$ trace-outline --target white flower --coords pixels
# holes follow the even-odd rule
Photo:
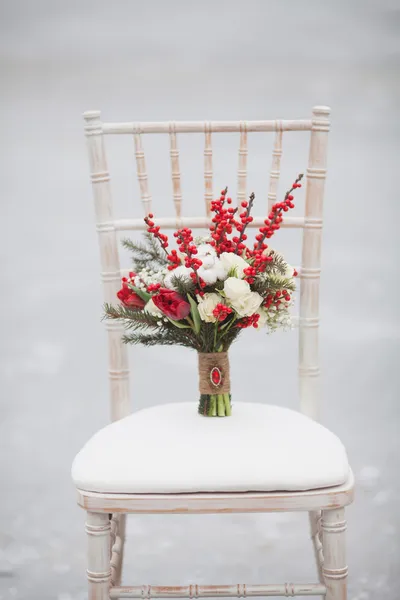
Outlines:
[[[181,278],[189,282],[190,280],[190,274],[193,270],[182,265],[171,271],[169,271],[164,280],[164,286],[169,289],[174,289],[172,281],[173,277]]]
[[[202,266],[197,271],[200,278],[204,280],[209,285],[216,283],[217,279],[223,280],[227,277],[227,273],[224,268],[219,258],[210,254],[205,255],[200,255],[199,258],[202,262]]]
[[[251,292],[230,303],[232,307],[240,317],[250,316],[254,314],[260,306],[263,300],[263,298],[256,292]]]
[[[216,252],[214,247],[209,244],[205,243],[204,243],[197,246],[197,251],[198,251],[196,256],[200,258],[206,256],[216,256]]]
[[[246,281],[242,280],[235,277],[228,277],[224,284],[224,289],[225,295],[231,302],[235,301],[240,298],[251,293],[250,284]]]
[[[243,274],[244,269],[248,268],[249,264],[240,256],[234,253],[229,253],[225,252],[220,255],[220,259],[224,268],[227,272],[232,271],[230,270],[235,269],[235,276],[240,279],[244,278],[244,272]]]
[[[214,323],[218,319],[213,315],[213,311],[217,305],[221,302],[221,298],[218,294],[214,293],[205,293],[203,297],[197,296],[198,304],[198,308],[200,317],[203,321],[208,322]]]
[[[135,286],[142,290],[147,290],[148,285],[158,283],[163,284],[164,279],[169,272],[167,268],[163,268],[157,271],[153,271],[148,268],[144,268],[138,272],[134,279],[135,279]]]
[[[224,289],[225,295],[231,306],[240,317],[249,316],[255,313],[262,303],[263,299],[257,292],[252,292],[247,281],[241,280],[234,277],[229,277],[224,284]]]
[[[144,311],[148,313],[153,316],[163,316],[163,314],[159,309],[154,303],[152,299],[150,299],[146,304],[144,307]]]

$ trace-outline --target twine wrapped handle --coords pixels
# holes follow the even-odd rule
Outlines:
[[[208,395],[230,393],[230,381],[229,360],[227,352],[215,353],[198,353],[199,387],[200,393]]]

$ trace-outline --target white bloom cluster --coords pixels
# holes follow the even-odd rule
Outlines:
[[[145,291],[150,284],[155,284],[159,283],[163,286],[165,278],[169,272],[167,268],[164,268],[157,271],[153,270],[146,266],[145,268],[137,272],[134,278],[134,285],[139,289]]]
[[[248,282],[234,277],[229,277],[224,284],[224,293],[229,305],[231,306],[240,317],[250,316],[257,312],[263,300],[263,298],[256,292],[252,292]]]
[[[233,253],[222,253],[218,258],[214,248],[208,243],[202,243],[197,246],[197,252],[196,257],[202,261],[202,265],[198,270],[199,277],[209,285],[215,284],[218,280],[223,281],[227,279],[229,274],[233,272],[235,277],[239,279],[244,279],[244,270],[250,265],[243,258]],[[164,283],[165,287],[172,289],[174,288],[172,281],[173,277],[177,277],[189,280],[192,269],[181,265],[166,275]]]
[[[278,329],[292,329],[292,321],[291,316],[288,309],[292,306],[293,302],[288,302],[280,305],[279,310],[275,307],[271,307],[268,309],[262,311],[266,314],[265,321],[265,325],[268,329],[270,333]],[[260,322],[261,318],[259,322],[260,326],[262,326]]]
[[[262,307],[263,298],[260,294],[252,291],[248,282],[244,280],[244,271],[250,264],[240,256],[234,253],[223,253],[218,257],[214,248],[209,243],[209,238],[197,238],[197,257],[203,262],[198,271],[199,276],[209,285],[213,285],[219,281],[223,281],[223,288],[214,292],[197,296],[199,314],[202,321],[210,323],[216,323],[217,319],[213,312],[218,304],[224,304],[231,308],[238,319],[259,314],[258,327],[267,329],[271,332],[279,328],[291,328],[291,322],[289,309],[293,302],[282,299],[280,306]],[[134,285],[141,290],[146,290],[149,285],[159,283],[163,287],[174,289],[173,278],[178,277],[190,281],[190,275],[193,271],[182,264],[170,272],[166,267],[155,272],[149,268],[145,268],[138,272],[134,279]],[[265,280],[266,288],[272,279],[277,286],[293,277],[294,268],[287,264],[284,275],[269,272],[260,274],[256,276]],[[144,309],[148,313],[159,318],[159,326],[167,319],[150,298]],[[282,255],[275,251],[273,252],[283,259]]]
[[[220,256],[220,261],[225,269],[226,275],[234,270],[234,276],[225,277],[223,290],[212,293],[207,293],[197,297],[200,318],[205,322],[215,323],[217,319],[213,312],[218,304],[225,304],[234,310],[238,318],[250,316],[255,314],[259,314],[258,328],[266,327],[270,332],[280,328],[291,328],[291,320],[289,311],[292,301],[286,301],[282,297],[280,306],[262,307],[263,297],[256,292],[252,292],[249,283],[243,279],[244,275],[243,270],[249,265],[244,259],[232,253],[225,253]],[[275,284],[283,283],[292,278],[294,269],[288,264],[284,275],[268,273],[259,276],[264,278],[267,286],[267,280],[273,279]]]

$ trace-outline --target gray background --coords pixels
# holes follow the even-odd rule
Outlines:
[[[102,108],[105,120],[250,119],[308,117],[313,104],[332,105],[321,306],[321,354],[324,394],[322,421],[344,440],[357,478],[357,502],[349,510],[350,600],[399,599],[399,532],[398,353],[399,329],[396,271],[397,266],[399,115],[399,3],[394,0],[317,2],[313,1],[117,2],[28,0],[1,3],[1,258],[1,422],[0,599],[81,600],[85,599],[84,514],[76,505],[69,470],[73,456],[87,438],[108,420],[105,335],[101,325],[99,262],[81,117],[83,110]],[[250,516],[130,517],[126,579],[133,583],[306,581],[315,578],[305,514]],[[269,337],[249,331],[232,350],[234,399],[267,401],[296,408],[296,332]],[[196,399],[196,356],[181,349],[130,349],[133,365],[133,409],[164,401]],[[134,168],[132,139],[110,139],[109,156],[118,216],[140,216],[140,206]],[[145,140],[151,189],[157,215],[172,214],[167,140],[156,136]],[[202,200],[202,138],[194,136],[180,141],[185,215]],[[250,136],[249,189],[255,190],[260,209],[265,206],[270,163],[271,135]],[[238,136],[215,139],[215,190],[228,184],[235,193]],[[280,194],[307,162],[307,135],[286,135]],[[295,263],[298,259],[298,235],[283,231],[274,243]],[[304,190],[297,195],[300,215]]]

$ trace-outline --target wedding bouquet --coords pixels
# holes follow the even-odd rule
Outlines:
[[[211,203],[212,218],[209,236],[194,239],[192,231],[186,227],[178,230],[173,234],[178,249],[170,249],[169,239],[155,223],[153,213],[144,218],[146,225],[145,244],[124,240],[123,245],[133,253],[133,270],[122,281],[122,287],[118,293],[119,306],[105,305],[105,318],[122,320],[127,330],[123,338],[124,343],[152,345],[181,345],[198,351],[200,391],[199,413],[206,416],[230,416],[231,402],[228,349],[244,328],[264,328],[270,331],[290,326],[290,311],[297,273],[276,250],[270,248],[266,242],[280,227],[285,212],[294,207],[292,191],[302,185],[300,174],[281,202],[276,203],[260,228],[251,247],[247,245],[247,227],[253,220],[251,213],[255,197],[253,193],[238,209],[233,207],[225,188],[219,198]]]

